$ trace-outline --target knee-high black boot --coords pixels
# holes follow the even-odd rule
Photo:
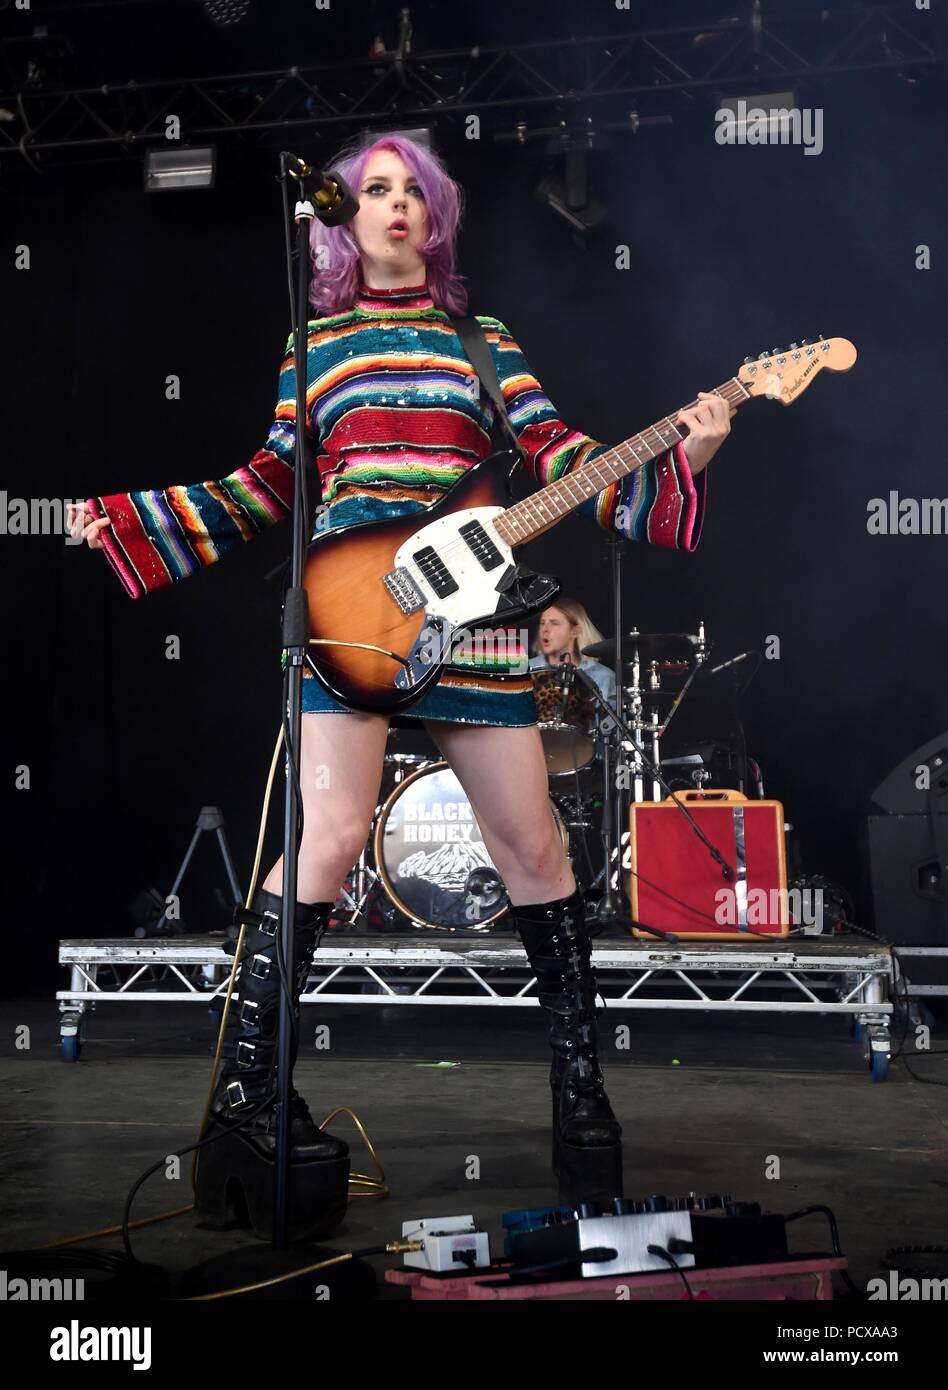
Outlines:
[[[236,988],[240,1001],[232,999],[229,1021],[230,1036],[222,1048],[222,1065],[212,1100],[204,1137],[213,1139],[200,1152],[195,1197],[197,1214],[210,1225],[224,1225],[241,1216],[240,1194],[255,1233],[269,1240],[272,1228],[272,1197],[275,1151],[278,1030],[281,984],[276,952],[283,898],[260,888],[250,910],[241,914],[247,926]],[[332,1230],[344,1214],[348,1197],[349,1145],[316,1127],[306,1103],[290,1084],[290,1221],[295,1239],[306,1239]],[[296,1025],[291,1051],[291,1069],[298,1053],[299,997],[333,905],[297,903],[294,964],[286,970]]]
[[[560,1181],[560,1199],[575,1204],[582,1201],[609,1201],[622,1194],[621,1128],[606,1096],[599,1060],[596,1020],[596,987],[582,894],[578,890],[569,897],[545,903],[511,906],[510,913],[537,979],[540,1003],[551,1014],[550,1039],[553,1055],[550,1076],[552,1095],[553,1167]]]

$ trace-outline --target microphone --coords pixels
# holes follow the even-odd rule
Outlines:
[[[753,651],[745,651],[737,656],[710,669],[707,674],[714,675],[719,673],[738,664],[749,657],[755,654]]]
[[[559,688],[564,694],[568,692],[572,679],[572,671],[568,653],[565,652],[560,655],[560,665],[558,669],[557,681]]]
[[[359,200],[342,176],[335,170],[325,171],[313,168],[299,157],[284,151],[289,175],[299,181],[301,194],[312,202],[317,216],[324,225],[331,226],[343,225],[353,219],[360,209]]]
[[[563,652],[560,657],[560,665],[557,672],[556,681],[560,696],[560,705],[559,718],[564,719],[573,679],[573,670],[567,653]]]

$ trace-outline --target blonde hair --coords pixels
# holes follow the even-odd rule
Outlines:
[[[551,603],[543,610],[555,609],[561,612],[568,620],[571,626],[578,626],[578,633],[574,636],[572,656],[579,660],[583,659],[583,648],[596,642],[603,640],[603,635],[593,623],[583,605],[575,599],[562,597]],[[538,629],[531,648],[534,654],[542,654],[542,649]]]

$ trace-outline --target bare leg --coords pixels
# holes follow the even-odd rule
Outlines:
[[[571,895],[577,887],[552,814],[546,766],[538,726],[514,727],[471,726],[426,720],[426,727],[441,749],[468,796],[488,850],[515,905],[556,900]]]
[[[303,796],[304,828],[298,861],[297,888],[299,902],[333,902],[344,879],[358,859],[367,838],[378,798],[389,721],[383,716],[353,711],[348,714],[328,713],[309,713],[302,715],[302,738],[301,781]],[[282,894],[283,858],[281,854],[262,886],[276,894]]]

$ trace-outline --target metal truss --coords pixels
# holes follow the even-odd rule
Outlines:
[[[637,941],[605,943],[592,951],[601,996],[609,1011],[671,1009],[688,1011],[845,1014],[879,1059],[875,1073],[888,1062],[893,962],[887,947],[804,938],[762,942],[689,943],[672,947]],[[341,936],[318,950],[302,1004],[537,1007],[536,981],[527,967],[524,950],[513,937],[452,939],[435,944],[428,935],[376,938]],[[149,941],[61,941],[58,960],[71,970],[70,988],[58,992],[64,1052],[76,1056],[84,1012],[98,1002],[193,1002],[212,1007],[224,997],[231,965],[220,938],[201,936]]]
[[[643,117],[668,119],[690,108],[699,96],[784,88],[799,82],[887,71],[911,81],[946,61],[948,50],[930,34],[928,15],[897,4],[864,4],[790,16],[778,0],[754,0],[748,16],[652,30],[623,30],[607,35],[550,39],[512,46],[482,46],[416,53],[409,45],[356,61],[144,82],[132,80],[73,90],[44,88],[41,55],[30,60],[30,77],[19,90],[0,95],[0,159],[18,155],[39,171],[56,156],[55,166],[123,157],[155,145],[167,148],[166,119],[179,118],[183,144],[230,140],[268,147],[293,132],[323,135],[335,143],[358,130],[383,124],[407,126],[445,118],[462,126],[467,117],[479,117],[482,137],[520,142],[564,132],[636,128]]]

